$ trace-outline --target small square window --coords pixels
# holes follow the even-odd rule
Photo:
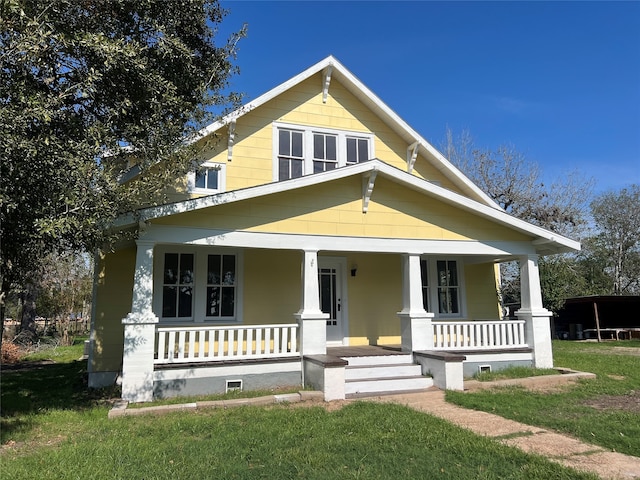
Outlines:
[[[194,193],[201,193],[210,194],[224,191],[225,171],[226,165],[214,163],[205,163],[192,172],[189,177],[189,190]]]

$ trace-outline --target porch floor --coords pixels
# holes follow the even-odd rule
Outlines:
[[[391,345],[387,346],[362,345],[358,346],[345,346],[327,347],[327,354],[333,356],[342,358],[347,357],[357,357],[382,356],[403,355],[403,353],[400,346]]]

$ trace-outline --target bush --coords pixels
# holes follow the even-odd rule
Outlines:
[[[13,364],[19,362],[23,355],[22,349],[17,345],[11,342],[3,341],[1,348],[1,364]]]

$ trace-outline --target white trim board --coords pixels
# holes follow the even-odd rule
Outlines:
[[[145,240],[159,244],[163,243],[245,248],[257,248],[283,250],[306,250],[348,252],[387,253],[411,253],[421,255],[439,255],[490,256],[496,259],[514,256],[536,254],[531,242],[485,242],[461,240],[436,240],[381,238],[370,238],[346,236],[308,235],[219,230],[193,227],[181,227],[151,224],[145,229],[141,236]]]

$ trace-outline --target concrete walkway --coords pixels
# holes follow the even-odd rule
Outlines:
[[[426,392],[399,394],[365,398],[369,401],[390,402],[405,405],[441,418],[483,436],[489,436],[504,444],[519,448],[528,453],[538,454],[566,466],[596,474],[603,479],[619,480],[640,479],[640,458],[609,451],[602,447],[584,443],[571,437],[506,419],[492,414],[463,408],[446,402],[444,391],[435,390]]]

